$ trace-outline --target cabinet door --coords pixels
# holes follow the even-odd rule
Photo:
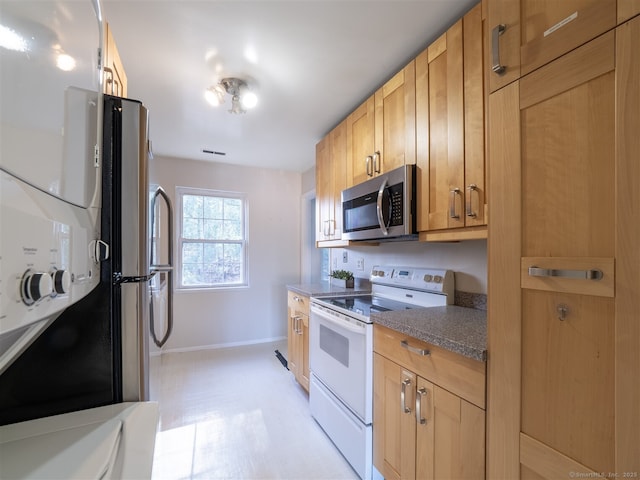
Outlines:
[[[334,226],[334,239],[340,239],[342,231],[342,225],[343,221],[342,217],[341,196],[342,191],[347,187],[347,180],[346,176],[347,170],[347,128],[346,121],[344,121],[331,131],[331,158],[330,160],[331,174],[333,178],[332,186],[333,198],[331,214]]]
[[[486,224],[485,210],[486,206],[485,157],[486,152],[485,135],[485,120],[487,91],[485,87],[484,33],[485,23],[482,17],[482,5],[479,4],[463,17],[464,117],[464,183],[465,189],[463,193],[464,203],[464,226],[477,226]]]
[[[617,3],[618,20],[618,24],[621,24],[635,16],[640,14],[640,3],[636,0],[618,0]]]
[[[491,55],[489,68],[497,71],[491,74],[491,90],[493,91],[555,59],[616,26],[617,19],[616,0],[523,0],[519,2],[507,0],[490,0],[488,9]],[[627,7],[622,16],[629,15],[635,7]],[[499,34],[500,25],[504,26],[503,34]]]
[[[334,199],[333,194],[332,174],[330,165],[331,157],[330,147],[331,143],[330,135],[326,135],[316,146],[316,241],[329,240],[333,226],[331,223]]]
[[[435,472],[434,468],[435,462],[435,430],[436,424],[434,391],[436,387],[422,377],[417,377],[416,402],[416,412],[415,416],[416,424],[416,478],[422,480],[429,480],[435,478],[456,478],[451,476],[445,477],[435,477]]]
[[[416,478],[416,440],[415,401],[416,375],[393,362],[374,352],[374,392],[373,447],[374,465],[386,480],[412,479]]]
[[[373,95],[347,117],[347,178],[348,186],[353,186],[373,177],[373,157],[375,150],[375,98]]]
[[[374,176],[389,171],[407,164],[414,164],[416,160],[416,124],[415,115],[416,103],[415,92],[415,64],[413,60],[404,68],[388,81],[375,93],[375,152],[379,152],[379,155],[374,155],[374,163],[373,168]]]
[[[463,37],[462,19],[460,20],[428,48],[429,136],[430,142],[429,147],[428,230],[452,228],[464,226],[463,202],[464,184],[464,104],[463,81]]]
[[[521,469],[501,451],[518,452],[523,468],[543,478],[555,478],[562,472],[620,472],[638,469],[639,389],[640,362],[630,345],[640,339],[636,313],[631,313],[631,298],[640,296],[637,268],[638,229],[620,214],[634,189],[626,176],[637,167],[637,135],[629,135],[628,127],[638,129],[638,98],[640,70],[631,46],[640,43],[640,19],[597,38],[528,75],[500,92],[492,104],[492,161],[503,170],[492,173],[492,205],[517,201],[510,215],[492,214],[490,238],[500,237],[501,242],[490,241],[489,270],[500,271],[500,279],[490,278],[488,294],[495,300],[489,312],[489,351],[495,352],[489,378],[490,433],[489,476],[508,477]],[[503,156],[507,135],[519,140],[521,145]],[[636,440],[634,452],[628,447],[632,436]],[[522,285],[515,293],[509,284]],[[635,254],[627,246],[636,243]],[[617,276],[627,274],[623,282]]]
[[[596,471],[615,471],[614,452],[614,397],[613,392],[614,330],[613,289],[598,296],[582,295],[595,281],[531,276],[528,268],[534,266],[568,272],[579,270],[579,265],[572,266],[568,258],[581,257],[599,264],[601,258],[613,260],[615,253],[615,108],[614,33],[610,32],[522,79],[520,83],[520,108],[522,147],[522,283],[525,288],[522,294],[522,433]],[[613,274],[612,269],[605,273],[607,284]],[[565,293],[572,286],[577,294]],[[535,459],[528,467],[537,467]]]
[[[287,365],[291,373],[296,377],[298,376],[299,364],[298,360],[300,356],[300,345],[297,325],[298,327],[298,317],[297,313],[293,307],[289,304],[288,311],[288,317],[287,352],[288,356],[287,361]]]
[[[437,386],[433,386],[433,410],[435,429],[433,447],[434,451],[433,455],[434,459],[433,468],[435,479],[476,479],[480,480],[485,478],[484,444],[485,440],[485,412],[476,406]]]
[[[305,390],[309,391],[310,376],[309,357],[309,316],[305,314],[300,314],[299,328],[298,363],[299,361],[296,379]]]
[[[126,97],[127,93],[127,78],[112,32],[108,23],[105,23],[105,35],[104,46],[105,50],[103,60],[104,69],[103,88],[103,93],[121,97]]]

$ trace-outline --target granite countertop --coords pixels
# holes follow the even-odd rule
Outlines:
[[[479,361],[486,361],[487,337],[486,311],[450,305],[448,306],[420,308],[407,310],[371,313],[371,319],[374,324],[379,324],[431,344]]]
[[[333,285],[329,281],[310,284],[294,284],[286,285],[287,290],[293,291],[299,294],[311,297],[316,297],[337,295],[344,294],[346,295],[371,294],[371,286],[368,281],[360,282],[356,278],[355,288],[346,288]]]

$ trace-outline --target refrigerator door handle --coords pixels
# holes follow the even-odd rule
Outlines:
[[[150,326],[151,334],[155,344],[160,348],[166,343],[172,332],[173,328],[173,242],[174,238],[173,225],[173,210],[170,198],[162,188],[158,187],[152,198],[151,209],[151,220],[152,232],[154,231],[156,206],[156,201],[159,196],[165,201],[167,207],[168,227],[168,264],[155,264],[154,251],[152,247],[151,250],[150,268],[151,272],[164,272],[167,276],[167,286],[168,290],[167,303],[167,328],[163,337],[158,340],[155,330],[155,324],[153,316],[153,292],[150,296]]]

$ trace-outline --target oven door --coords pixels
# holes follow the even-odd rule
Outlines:
[[[322,383],[366,424],[372,423],[372,325],[353,318],[312,302],[311,307],[309,343],[310,369]]]

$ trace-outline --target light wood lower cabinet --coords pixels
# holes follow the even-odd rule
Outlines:
[[[289,290],[288,295],[288,367],[298,382],[305,390],[309,391],[309,380],[310,376],[309,361],[309,297],[290,291]]]
[[[468,396],[484,405],[484,363],[471,360],[405,336],[375,324],[374,329],[374,411],[373,426],[374,448],[374,465],[387,480],[398,479],[485,479],[485,410],[458,395]],[[419,355],[401,347],[401,340],[408,341],[412,347],[422,350],[429,349],[430,355]],[[460,395],[452,393],[449,389],[456,390]]]

